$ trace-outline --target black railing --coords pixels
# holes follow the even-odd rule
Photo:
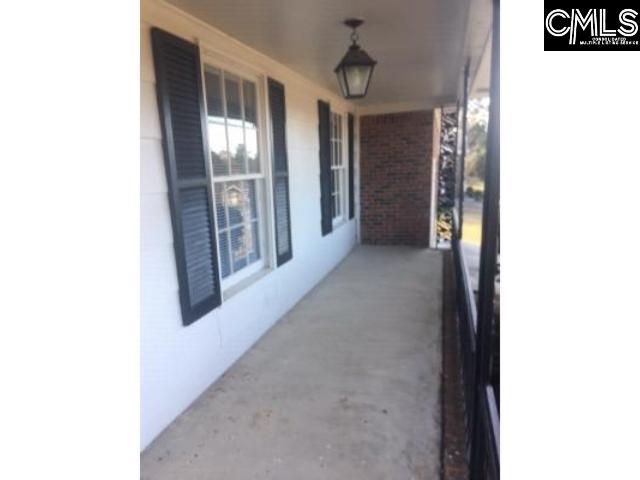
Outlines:
[[[485,338],[480,338],[478,330],[479,324],[476,296],[472,288],[464,254],[457,231],[458,218],[454,210],[454,230],[452,245],[456,282],[456,305],[459,327],[459,341],[461,357],[466,419],[465,417],[467,452],[472,479],[499,479],[499,418],[497,397],[489,370],[485,376],[479,373],[480,361],[487,361],[480,351],[486,351],[489,362],[495,358],[497,343],[493,335],[489,335]],[[489,321],[490,332],[493,332],[494,318]],[[481,463],[474,469],[474,462]]]
[[[498,387],[495,372],[497,366],[499,342],[495,338],[500,299],[496,297],[496,276],[498,272],[500,151],[499,138],[499,0],[493,0],[493,10],[490,103],[482,221],[482,235],[477,299],[472,287],[461,242],[462,225],[460,224],[462,200],[453,207],[451,245],[454,257],[456,281],[456,307],[459,325],[459,338],[465,398],[465,415],[467,450],[471,480],[500,479],[499,422],[499,406],[494,386]],[[456,169],[461,173],[464,162],[464,150],[456,160]],[[466,102],[468,78],[465,78],[464,102]],[[463,115],[461,121],[467,123]]]
[[[475,298],[465,257],[458,234],[453,234],[452,239],[452,248],[455,267],[457,312],[458,316],[460,340],[465,398],[465,406],[467,414],[466,421],[468,431],[470,431],[472,423],[471,414],[474,408],[475,388],[474,381],[475,373],[477,311]],[[457,213],[454,209],[453,219],[454,231],[459,233]]]
[[[466,416],[465,420],[468,457],[472,480],[499,479],[499,419],[497,398],[491,374],[491,363],[497,353],[496,349],[498,345],[494,337],[495,306],[492,300],[490,313],[483,317],[479,313],[480,300],[489,293],[493,293],[496,288],[483,286],[482,273],[479,288],[478,304],[472,286],[457,228],[458,217],[454,209],[452,244],[456,282],[456,307],[459,325],[460,345]]]

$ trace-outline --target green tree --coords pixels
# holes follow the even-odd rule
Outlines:
[[[486,158],[486,145],[488,121],[488,117],[489,97],[484,97],[477,99],[470,99],[468,104],[467,117],[467,147],[465,161],[465,176],[470,179],[475,179],[480,180],[484,178],[484,174]]]

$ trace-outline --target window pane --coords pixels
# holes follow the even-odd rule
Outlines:
[[[246,198],[240,182],[225,182],[225,203],[227,207],[228,215],[228,222],[230,226],[241,224],[244,220],[244,211],[246,207]]]
[[[259,228],[257,220],[251,223],[252,241],[252,250],[249,255],[249,263],[252,263],[256,261],[260,258]]]
[[[244,80],[242,81],[243,89],[244,119],[245,137],[245,144],[249,173],[259,173],[260,170],[258,154],[257,116],[257,109],[256,88],[254,83]]]
[[[215,187],[215,199],[217,222],[218,228],[221,229],[226,228],[227,224],[225,204],[223,198],[224,188],[223,184],[216,184]]]
[[[222,117],[212,117],[210,116],[208,120],[208,137],[214,176],[223,176],[229,174],[229,160],[227,150],[224,120]]]
[[[260,168],[258,150],[258,142],[257,129],[251,124],[245,123],[246,149],[247,158],[248,158],[249,173],[260,173]]]
[[[227,111],[227,117],[234,119],[242,119],[241,106],[240,92],[239,79],[236,77],[225,72],[225,91]]]
[[[229,151],[231,158],[231,174],[242,174],[246,173],[246,166],[245,157],[246,151],[243,134],[242,121],[235,119],[227,119],[227,129],[229,145]]]
[[[227,217],[222,213],[218,213],[218,229],[226,228],[222,225],[227,225],[230,229],[220,234],[220,244],[221,256],[227,255],[221,259],[221,270],[227,275],[234,273],[261,258],[260,247],[260,237],[257,200],[258,196],[258,180],[240,181],[225,182],[216,185],[216,206],[217,212],[227,212]],[[225,217],[227,223],[222,223]]]
[[[341,204],[340,185],[341,185],[340,181],[341,177],[340,174],[341,174],[340,170],[336,170],[336,185],[335,189],[336,193],[336,215],[337,217],[341,216]]]
[[[243,182],[244,191],[246,196],[248,200],[248,211],[251,220],[256,219],[258,214],[257,210],[256,195],[256,182],[257,181],[253,180]]]
[[[207,108],[208,116],[221,117],[225,114],[223,112],[222,97],[220,79],[221,78],[219,70],[206,66],[205,69],[205,85]]]
[[[332,143],[332,149],[331,162],[333,166],[337,165],[337,144],[334,140]]]
[[[226,181],[223,177],[231,175],[243,175],[260,172],[257,87],[255,82],[248,81],[227,72],[206,66],[205,71],[205,85],[208,116],[208,132],[215,181],[214,194],[220,256],[220,268],[222,277],[228,277],[261,258],[261,222],[259,216],[260,210],[257,202],[261,199],[258,182],[263,181],[257,179]]]
[[[331,165],[334,166],[336,165],[336,144],[334,139],[331,144],[332,148],[331,153]]]
[[[220,262],[221,277],[224,278],[230,275],[231,271],[230,270],[229,249],[228,238],[228,233],[225,231],[218,235],[219,242]]]
[[[257,122],[256,97],[255,85],[251,82],[243,80],[243,93],[244,97],[245,121],[251,124],[255,127]]]
[[[230,231],[231,243],[231,254],[234,272],[244,268],[247,264],[247,257],[252,249],[252,234],[248,223],[247,225],[242,225],[235,227]]]
[[[229,171],[226,140],[226,134],[224,124],[224,116],[222,103],[221,84],[221,76],[219,70],[206,66],[205,69],[205,84],[208,120],[208,137],[214,176],[217,175],[227,175]]]
[[[343,173],[343,169],[336,168],[332,170],[332,217],[337,218],[342,216],[342,197]]]

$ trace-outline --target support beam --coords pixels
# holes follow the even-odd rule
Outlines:
[[[459,238],[462,239],[463,233],[463,224],[464,188],[465,162],[466,157],[467,137],[467,115],[469,96],[470,59],[467,59],[464,70],[463,89],[462,115],[460,129],[461,141],[460,156],[458,163],[460,171],[459,176],[459,191],[458,206],[459,228],[457,233]]]
[[[499,223],[500,135],[500,125],[499,116],[500,108],[499,89],[500,61],[499,57],[500,27],[499,0],[493,0],[493,12],[490,102],[485,179],[485,187],[483,209],[482,236],[479,285],[476,378],[477,391],[475,396],[474,421],[472,431],[471,480],[485,480],[485,462],[496,463],[486,458],[490,445],[485,444],[491,429],[489,423],[485,421],[487,412],[486,386],[489,382],[489,370],[491,355],[491,334],[493,329],[496,264],[498,248]]]

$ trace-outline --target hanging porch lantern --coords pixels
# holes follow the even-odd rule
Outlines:
[[[334,71],[337,75],[339,84],[343,95],[346,99],[353,99],[362,98],[366,95],[369,85],[374,67],[377,62],[370,57],[357,43],[358,37],[356,30],[363,22],[363,20],[351,18],[344,21],[345,25],[353,29],[351,36],[352,44]]]

